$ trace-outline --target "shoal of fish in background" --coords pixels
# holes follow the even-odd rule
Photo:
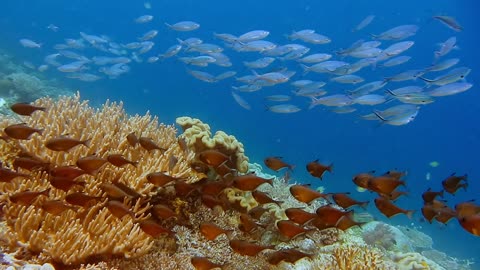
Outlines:
[[[357,111],[361,106],[373,108],[370,113],[361,115],[361,119],[381,121],[386,124],[399,126],[412,122],[418,114],[421,107],[433,102],[438,97],[453,95],[469,90],[473,85],[465,80],[472,69],[459,66],[460,58],[449,58],[448,54],[458,47],[455,35],[442,41],[437,50],[432,53],[433,65],[408,70],[372,81],[366,81],[359,73],[366,68],[370,74],[388,72],[388,68],[401,65],[414,60],[405,53],[415,44],[414,37],[419,29],[418,25],[406,24],[387,29],[383,32],[355,41],[345,49],[339,49],[332,54],[321,50],[322,45],[332,42],[331,38],[321,34],[312,29],[305,29],[285,34],[285,44],[274,43],[267,40],[271,33],[266,30],[253,30],[237,35],[226,33],[212,33],[213,44],[196,37],[180,39],[160,54],[153,51],[158,30],[152,29],[131,42],[119,43],[106,36],[80,32],[78,37],[65,38],[63,43],[53,45],[54,52],[45,56],[44,63],[37,67],[29,62],[24,62],[27,66],[43,72],[53,67],[68,78],[89,82],[94,82],[104,78],[115,79],[129,72],[133,63],[154,63],[172,58],[186,65],[186,72],[197,79],[209,83],[214,83],[228,79],[232,81],[232,98],[244,109],[250,110],[251,106],[245,98],[249,93],[290,83],[288,94],[282,88],[277,95],[265,95],[268,110],[275,113],[294,113],[306,108],[311,109],[320,105],[328,107],[334,112],[343,114]],[[199,29],[201,24],[191,21],[182,21],[172,24],[164,24],[173,31],[190,32]],[[433,16],[439,21],[455,31],[464,30],[453,18],[446,16]],[[360,31],[374,21],[375,15],[369,15],[353,28],[352,32]],[[21,39],[20,43],[23,47],[44,50],[41,43],[28,39]],[[131,23],[151,25],[155,17],[151,15],[143,15],[135,19]],[[235,67],[228,55],[234,51],[246,60]],[[211,65],[225,68],[225,72],[216,75],[205,71]],[[302,97],[308,102],[293,102],[293,97]],[[56,32],[60,28],[49,24],[48,29]],[[375,106],[388,103],[387,108],[380,110]],[[245,66],[249,71],[245,74],[238,74],[236,70],[245,70]],[[397,82],[405,82],[406,86],[398,87]],[[310,79],[313,74],[320,79]]]

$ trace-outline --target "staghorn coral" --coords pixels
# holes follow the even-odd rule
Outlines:
[[[183,133],[179,138],[184,138],[187,145],[197,153],[209,149],[215,149],[231,157],[231,161],[235,166],[237,171],[244,174],[248,169],[248,158],[244,153],[244,147],[242,143],[237,140],[234,136],[228,135],[222,131],[218,131],[212,136],[209,125],[204,123],[199,119],[187,117],[180,117],[176,119],[176,123],[182,127]]]
[[[316,260],[313,265],[312,269],[333,270],[369,270],[374,269],[381,270],[394,269],[382,259],[382,253],[378,250],[370,248],[364,245],[356,245],[348,244],[346,245],[341,245],[334,248],[332,254],[321,260]]]
[[[52,166],[62,166],[73,165],[81,157],[93,154],[104,158],[110,154],[121,154],[131,160],[138,162],[137,167],[127,166],[119,168],[107,163],[96,175],[84,175],[85,187],[75,186],[69,191],[81,191],[88,195],[104,198],[88,209],[75,211],[67,210],[58,215],[49,214],[40,207],[45,200],[63,200],[68,192],[53,188],[48,191],[48,198],[41,196],[30,206],[16,205],[7,198],[11,195],[23,191],[41,191],[50,188],[47,172],[32,172],[29,179],[17,178],[8,183],[0,183],[2,209],[7,228],[3,234],[9,242],[11,251],[22,247],[38,255],[37,260],[43,262],[51,260],[65,264],[75,264],[86,261],[89,257],[103,255],[121,255],[127,258],[136,257],[147,253],[153,245],[153,239],[139,228],[138,222],[149,217],[148,210],[151,206],[140,199],[125,200],[125,203],[133,213],[134,219],[128,216],[118,219],[105,208],[106,194],[100,187],[104,183],[115,181],[122,183],[144,196],[154,196],[158,188],[147,181],[146,174],[158,171],[168,171],[170,175],[192,182],[198,181],[197,175],[190,167],[190,162],[194,157],[193,152],[183,152],[177,143],[175,127],[161,124],[149,115],[128,117],[124,112],[121,104],[107,102],[101,109],[90,108],[86,101],[81,102],[78,94],[73,97],[61,97],[57,102],[50,98],[43,98],[36,101],[34,105],[47,107],[46,113],[38,112],[22,119],[27,125],[43,129],[42,134],[34,134],[30,140],[18,140],[0,141],[0,159],[5,167],[10,168],[16,156],[20,153],[26,153],[47,162]],[[89,147],[80,146],[65,152],[57,152],[47,149],[44,144],[47,139],[66,134],[73,138],[85,140],[89,139]],[[131,147],[125,137],[133,131],[138,135],[150,138],[167,151],[147,151],[139,146]],[[19,120],[5,118],[0,121],[0,129]],[[173,168],[169,167],[169,158],[172,154],[179,160]]]

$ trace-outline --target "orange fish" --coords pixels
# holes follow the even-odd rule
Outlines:
[[[434,205],[429,204],[425,204],[421,209],[422,214],[425,219],[430,223],[432,223],[432,220],[437,216],[438,212],[433,206]]]
[[[327,166],[322,164],[318,162],[318,158],[317,160],[311,162],[306,165],[306,168],[309,173],[314,177],[320,178],[322,181],[323,174],[326,172],[324,171],[328,171],[331,173],[333,169],[333,164],[331,164]]]
[[[100,186],[101,189],[110,197],[116,199],[122,199],[126,197],[129,197],[129,194],[122,189],[115,185],[110,183],[102,183]]]
[[[383,176],[387,176],[392,177],[398,180],[399,179],[408,174],[406,173],[408,172],[403,171],[389,170],[391,171],[387,171],[384,175],[383,173]]]
[[[312,219],[312,224],[318,228],[318,225],[322,225],[320,226],[326,228],[336,226],[336,225],[340,219],[344,216],[348,216],[352,218],[353,220],[353,214],[354,214],[353,210],[348,211],[344,211],[336,208],[329,205],[325,205],[320,207],[316,209],[317,218],[313,220]]]
[[[441,209],[439,209],[437,210],[437,214],[435,217],[436,220],[444,224],[447,224],[452,218],[456,218],[457,216],[457,212],[449,207],[445,207]]]
[[[30,206],[37,197],[41,195],[45,196],[49,196],[50,188],[47,189],[43,191],[25,191],[17,193],[14,194],[9,196],[10,201],[16,204],[18,204],[26,206]]]
[[[477,205],[472,202],[475,200],[471,200],[469,201],[463,202],[456,205],[455,208],[456,211],[458,215],[458,217],[462,217],[467,216],[478,214],[480,213],[480,205]]]
[[[37,133],[41,135],[43,131],[42,129],[36,129],[28,126],[24,123],[20,123],[22,124],[15,124],[8,126],[4,129],[5,134],[9,137],[15,139],[22,140],[26,140],[30,139],[30,138],[33,133]]]
[[[135,218],[135,214],[124,204],[121,202],[113,200],[109,200],[106,204],[107,208],[112,215],[120,219],[126,215],[130,215],[133,218]]]
[[[30,116],[33,112],[38,111],[45,111],[45,109],[46,108],[33,105],[26,103],[16,103],[10,106],[10,107],[12,111],[19,115],[26,116]]]
[[[479,236],[480,236],[480,214],[474,214],[476,215],[465,216],[458,219],[460,225],[468,232],[474,235]]]
[[[176,181],[174,184],[175,191],[177,196],[184,197],[188,196],[189,195],[197,189],[194,185],[189,184],[184,181]]]
[[[301,202],[307,203],[308,204],[312,202],[314,200],[318,198],[322,198],[328,201],[328,199],[327,195],[311,189],[310,188],[303,185],[294,185],[290,187],[290,192],[294,198]]]
[[[169,160],[168,167],[169,172],[173,172],[172,171],[178,162],[178,158],[172,154],[169,156]]]
[[[68,151],[73,148],[79,145],[83,145],[87,147],[89,146],[90,139],[84,140],[83,141],[65,136],[59,136],[48,140],[45,144],[45,146],[49,149],[53,151]]]
[[[173,177],[163,173],[164,172],[156,172],[152,173],[148,173],[146,177],[149,182],[156,186],[161,187],[169,183],[177,180],[177,178]]]
[[[254,219],[259,220],[264,213],[268,211],[268,209],[264,208],[260,205],[257,206],[253,208],[248,211],[248,215],[249,215]]]
[[[283,201],[278,201],[274,200],[268,196],[265,192],[257,191],[259,190],[255,190],[251,192],[251,193],[255,200],[260,204],[274,203],[280,206],[281,203],[283,203]]]
[[[50,175],[54,177],[65,178],[72,179],[72,180],[82,175],[87,174],[87,172],[75,166],[60,166],[54,168],[49,171]]]
[[[69,193],[65,198],[66,202],[68,202],[70,204],[83,207],[86,207],[91,204],[89,203],[92,202],[97,201],[102,199],[102,197],[98,197],[92,196],[79,192]]]
[[[195,268],[197,270],[210,270],[216,268],[221,268],[224,266],[221,264],[217,264],[212,262],[206,258],[204,257],[192,257],[191,259],[191,263]]]
[[[129,143],[130,146],[135,147],[138,143],[139,141],[135,133],[136,132],[131,132],[133,133],[128,134],[126,138],[128,143]]]
[[[443,199],[444,192],[443,190],[438,192],[435,192],[430,189],[432,188],[428,188],[428,190],[423,193],[422,196],[424,203],[429,203],[433,202],[434,199],[438,196],[442,197]]]
[[[195,171],[199,173],[208,174],[208,173],[210,169],[207,165],[201,162],[192,162],[190,165],[191,168]]]
[[[467,179],[467,174],[466,174],[462,176],[455,176],[455,173],[453,173],[448,177],[442,181],[442,185],[445,191],[446,191],[451,194],[455,194],[458,189],[462,187],[466,190],[468,186]],[[464,181],[464,183],[460,182]]]
[[[76,163],[77,167],[90,174],[94,174],[103,166],[107,163],[107,160],[103,158],[99,157],[95,155],[92,155],[84,157],[78,159]]]
[[[344,231],[354,226],[358,226],[361,227],[361,226],[366,223],[361,222],[357,222],[349,215],[345,215],[339,219],[335,225],[336,228],[341,230]]]
[[[132,199],[136,199],[141,197],[143,196],[128,186],[123,183],[116,180],[115,179],[113,183],[112,181],[112,184],[120,189],[127,194],[127,197]]]
[[[234,230],[229,230],[220,228],[220,227],[213,223],[207,222],[200,224],[200,231],[205,238],[211,241],[215,240],[218,236],[222,234],[226,234],[229,235]]]
[[[57,177],[50,177],[49,180],[50,184],[54,187],[58,189],[62,190],[66,192],[70,190],[75,185],[84,187],[86,183],[85,181],[81,180],[76,180],[71,178],[59,176]]]
[[[221,181],[209,181],[201,186],[201,192],[204,194],[208,194],[214,196],[218,195],[220,192],[232,184],[228,182],[223,180],[219,180]]]
[[[389,200],[383,197],[378,197],[374,200],[377,208],[383,214],[389,218],[396,215],[401,213],[406,214],[409,219],[411,219],[413,215],[414,211],[415,210],[405,210],[400,208],[395,205]]]
[[[27,174],[25,174],[13,171],[6,168],[0,168],[0,182],[10,182],[14,179],[18,177],[26,178],[30,178],[31,177]]]
[[[155,221],[151,219],[145,219],[147,220],[142,220],[138,222],[139,225],[142,230],[143,231],[151,236],[155,238],[163,234],[172,235],[174,233],[160,225]],[[110,208],[108,209],[112,212]],[[116,216],[120,218],[122,217]],[[118,212],[121,213],[121,211]]]
[[[107,161],[113,165],[117,167],[121,167],[129,164],[135,167],[138,163],[139,162],[134,162],[127,159],[120,154],[112,154],[107,156]]]
[[[178,215],[172,209],[165,205],[159,204],[157,204],[153,206],[151,210],[153,216],[160,220],[166,220],[173,217],[175,217]]]
[[[268,157],[264,159],[264,162],[267,167],[275,171],[278,171],[283,168],[287,168],[291,170],[293,170],[294,166],[286,163],[281,160],[283,158],[281,157]]]
[[[63,201],[57,200],[49,200],[51,201],[46,201],[42,203],[41,208],[45,211],[53,215],[59,215],[65,211],[70,209],[71,210],[76,210],[76,207],[65,204]]]
[[[257,244],[242,240],[231,240],[230,239],[229,244],[232,249],[232,250],[241,255],[246,256],[255,256],[262,251],[266,249],[274,249],[275,247],[274,245],[266,246],[262,246]]]
[[[405,186],[405,182],[389,176],[377,176],[379,177],[375,177],[368,182],[368,190],[373,191],[379,194],[385,194],[387,195],[392,193],[397,187],[401,185]]]
[[[271,265],[277,265],[282,261],[288,262],[289,263],[294,264],[299,260],[306,257],[312,258],[315,256],[312,254],[307,254],[302,252],[295,249],[281,249],[270,254],[268,261]]]
[[[26,156],[20,156],[14,159],[13,164],[12,164],[14,169],[18,170],[18,168],[22,168],[31,171],[36,170],[40,170],[44,171],[49,169],[50,163],[46,162],[43,161],[33,157],[25,155]]]
[[[300,235],[302,235],[312,230],[313,229],[306,229],[299,225],[289,220],[281,220],[276,223],[277,228],[281,235],[282,235],[289,239],[292,239]]]
[[[266,179],[259,177],[254,174],[247,174],[245,175],[237,176],[233,178],[233,186],[238,189],[245,191],[252,191],[256,189],[259,186],[265,183],[269,183],[272,187],[273,185],[273,179]]]
[[[397,200],[400,196],[409,194],[407,193],[409,192],[403,191],[394,190],[389,194],[379,194],[379,195],[388,199],[392,201],[393,201]]]
[[[242,213],[240,215],[240,222],[239,229],[244,232],[248,233],[252,233],[254,231],[258,229],[258,227],[266,227],[263,225],[258,223],[251,217],[248,214]]]
[[[372,176],[373,171],[371,172],[358,174],[352,178],[353,182],[358,186],[362,188],[367,189],[369,184],[370,180],[374,178],[373,174]]]
[[[212,209],[217,206],[222,206],[220,207],[224,208],[224,202],[216,197],[208,194],[202,194],[201,196],[201,200],[203,204],[207,207]]]
[[[150,138],[144,137],[140,137],[138,141],[141,146],[146,150],[149,151],[156,150],[160,150],[162,153],[166,151],[167,149],[160,147]]]
[[[355,205],[359,205],[361,207],[365,209],[367,206],[369,202],[370,201],[358,201],[351,198],[346,194],[351,194],[348,192],[345,193],[338,193],[332,194],[332,198],[335,202],[336,204],[345,209],[349,208]]]
[[[302,225],[313,219],[317,217],[318,216],[314,213],[307,212],[303,210],[300,208],[289,208],[285,210],[285,213],[289,220],[290,220],[298,224]]]
[[[198,155],[199,160],[208,165],[213,167],[217,167],[223,164],[229,160],[230,160],[230,157],[219,151],[215,150],[205,150],[201,152]]]

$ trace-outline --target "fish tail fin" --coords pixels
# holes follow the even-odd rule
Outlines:
[[[46,189],[40,193],[41,195],[48,196],[51,189],[51,187],[50,187]]]
[[[415,210],[407,210],[406,213],[405,213],[408,218],[411,219],[413,218],[413,214],[415,213]]]
[[[273,185],[273,179],[275,178],[270,178],[272,179],[267,179],[266,182],[269,183],[272,187]]]
[[[91,142],[91,138],[90,138],[88,139],[87,139],[81,142],[81,144],[82,144],[87,147],[89,147]]]
[[[376,40],[378,37],[379,36],[371,33],[368,34],[370,35],[372,39]]]
[[[172,28],[172,25],[169,24],[165,22],[166,23],[164,23],[167,27]]]
[[[308,108],[308,109],[312,109],[313,108],[318,104],[315,103],[319,100],[318,99],[314,97],[309,97],[311,98],[311,102]]]
[[[334,166],[334,165],[332,162],[331,164],[327,166],[326,170],[330,172],[331,173],[332,173]]]
[[[303,71],[304,69],[303,75],[305,75],[310,72],[310,67],[306,65],[302,64],[299,65],[303,68]]]

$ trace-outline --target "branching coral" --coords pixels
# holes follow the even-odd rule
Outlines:
[[[333,270],[372,270],[370,269],[382,270],[393,269],[383,261],[382,255],[378,250],[367,247],[369,246],[353,245],[342,245],[335,248],[332,254],[324,261],[316,261],[312,269]]]
[[[51,168],[62,166],[74,165],[79,158],[94,154],[98,157],[105,158],[111,154],[120,154],[130,160],[137,162],[135,166],[116,167],[108,163],[96,174],[81,175],[81,179],[85,182],[84,186],[75,186],[67,192],[50,186],[48,173],[32,171],[28,179],[18,177],[9,182],[0,183],[1,200],[4,216],[8,226],[7,236],[13,250],[17,246],[22,246],[39,255],[41,261],[53,260],[67,264],[81,263],[91,256],[106,255],[122,255],[126,257],[134,257],[146,254],[154,242],[151,237],[140,229],[138,222],[146,219],[150,215],[146,212],[151,206],[140,198],[126,201],[126,205],[133,215],[120,218],[114,216],[104,207],[107,196],[101,186],[106,183],[119,182],[138,193],[144,198],[155,195],[158,188],[146,180],[147,173],[160,171],[167,172],[172,176],[194,182],[198,180],[197,174],[189,167],[195,155],[191,152],[184,152],[177,143],[175,127],[161,124],[149,115],[128,117],[124,112],[121,104],[107,102],[100,110],[92,108],[77,95],[73,97],[62,97],[58,101],[48,98],[37,100],[35,105],[47,108],[45,112],[38,112],[21,120],[27,125],[41,129],[43,134],[35,134],[28,140],[16,140],[0,141],[0,158],[5,168],[13,168],[13,162],[19,154],[26,154],[49,163]],[[96,204],[87,209],[66,210],[56,216],[40,208],[46,200],[65,200],[66,195],[80,190],[87,195],[101,197]],[[46,140],[62,135],[82,140],[89,140],[89,147],[80,146],[65,152],[52,151],[45,146]],[[42,191],[47,189],[48,197],[41,196],[31,205],[25,206],[13,203],[8,197],[26,191]],[[148,151],[139,146],[131,147],[126,138],[133,131],[139,136],[148,137],[166,151]],[[19,121],[8,118],[0,122],[0,129]],[[170,156],[175,156],[178,161],[173,166],[169,162]],[[20,169],[24,174],[29,171]]]

